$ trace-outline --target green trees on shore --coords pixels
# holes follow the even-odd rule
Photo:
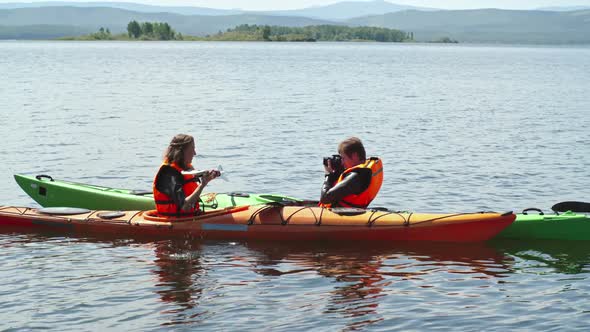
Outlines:
[[[209,39],[218,40],[226,40],[228,36],[236,40],[284,41],[367,41],[390,42],[400,42],[413,40],[413,33],[407,33],[401,30],[373,27],[354,27],[331,25],[320,25],[301,27],[269,26],[267,25],[263,26],[243,24],[231,29],[209,37]]]
[[[97,32],[75,37],[61,37],[56,39],[61,40],[82,40],[86,41],[103,40],[116,40],[120,38],[120,35],[115,35],[111,34],[111,32],[109,28],[100,27],[98,31]]]
[[[322,41],[365,41],[388,42],[400,42],[413,41],[413,32],[408,33],[400,30],[367,26],[355,27],[332,25],[319,25],[300,27],[295,27],[243,24],[219,33],[203,37],[191,36],[185,36],[176,32],[167,22],[139,22],[132,20],[127,25],[127,33],[112,34],[108,28],[100,28],[98,32],[78,37],[65,37],[59,39],[66,40],[180,40],[205,41],[301,41],[305,42]],[[436,42],[454,42],[450,40],[442,39]]]
[[[113,38],[109,29],[101,27],[98,32],[91,34],[90,35],[91,38],[98,40],[108,40],[113,39]]]
[[[127,30],[129,38],[147,40],[182,40],[182,35],[174,31],[168,23],[164,22],[144,22],[140,23],[134,20],[129,22],[127,26]]]
[[[182,34],[175,32],[167,22],[144,22],[140,23],[134,20],[128,23],[127,28],[127,34],[121,33],[113,35],[109,29],[101,27],[97,32],[85,35],[74,37],[64,37],[58,39],[62,40],[183,40]]]

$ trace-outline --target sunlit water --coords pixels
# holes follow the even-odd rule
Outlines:
[[[381,155],[385,165],[385,183],[374,205],[421,212],[516,211],[533,206],[545,209],[562,200],[590,200],[590,133],[590,47],[565,48],[343,43],[134,43],[0,42],[0,106],[4,161],[0,166],[0,205],[37,206],[15,184],[12,173],[47,174],[59,179],[147,190],[171,136],[182,131],[197,136],[197,167],[223,166],[230,181],[214,180],[208,191],[272,192],[317,200],[323,175],[321,157],[335,153],[337,142],[353,134],[363,139],[370,155]],[[590,316],[589,290],[590,243],[529,243],[503,241],[474,245],[434,245],[300,244],[162,241],[157,243],[51,234],[24,234],[5,231],[0,234],[0,330],[194,330],[233,329],[298,330],[431,330],[435,329],[490,330],[558,330],[587,329]]]

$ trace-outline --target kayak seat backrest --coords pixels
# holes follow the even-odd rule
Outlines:
[[[564,201],[566,202],[561,202],[554,205],[553,205],[551,209],[556,212],[564,212],[569,211],[581,213],[589,213],[590,211],[590,203],[586,202],[572,201]]]

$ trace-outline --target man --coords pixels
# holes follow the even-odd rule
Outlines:
[[[363,145],[360,139],[356,137],[351,137],[341,142],[338,147],[338,152],[341,158],[341,165],[337,165],[338,159],[328,159],[325,165],[325,180],[321,190],[320,206],[329,208],[334,207],[347,207],[366,208],[376,196],[382,184],[383,178],[383,172],[382,163],[379,158],[373,157],[366,159],[366,153]]]

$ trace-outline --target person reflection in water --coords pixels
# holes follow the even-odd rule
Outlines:
[[[313,295],[322,299],[317,301],[321,311],[339,315],[349,320],[347,330],[360,330],[373,327],[383,320],[383,314],[393,300],[389,296],[405,296],[417,283],[426,287],[437,287],[428,276],[439,270],[454,274],[467,280],[489,278],[502,278],[509,268],[504,262],[506,256],[485,244],[461,245],[427,243],[422,245],[413,243],[405,244],[396,243],[394,248],[389,244],[382,245],[367,243],[363,244],[363,250],[345,245],[311,244],[259,244],[249,243],[248,248],[263,253],[257,260],[255,271],[262,275],[275,278],[275,283],[280,284],[282,276],[296,274],[315,274],[335,281],[323,285],[325,292]],[[314,285],[323,284],[308,275],[304,280],[309,280]]]
[[[202,289],[199,282],[200,276],[204,273],[204,269],[201,264],[199,254],[201,249],[200,245],[182,241],[174,240],[169,241],[163,241],[156,244],[155,253],[155,263],[157,268],[154,272],[158,278],[158,290],[156,291],[160,296],[162,301],[168,303],[175,303],[180,307],[179,311],[189,310],[197,308],[201,297]]]

